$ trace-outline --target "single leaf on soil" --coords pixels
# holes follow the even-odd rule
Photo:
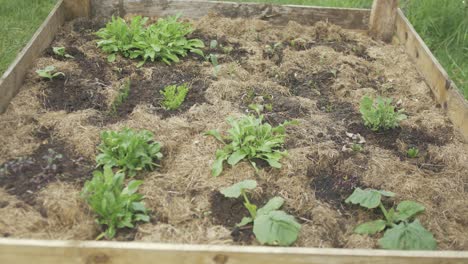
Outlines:
[[[257,182],[254,180],[245,180],[226,188],[221,189],[221,191],[220,191],[225,197],[230,198],[237,198],[241,196],[242,192],[242,190],[248,190],[255,189],[257,186]]]
[[[396,221],[401,221],[408,220],[419,213],[424,212],[425,208],[422,204],[412,201],[402,201],[402,202],[398,204],[397,209]]]
[[[286,246],[293,244],[297,239],[301,226],[299,223],[297,223],[294,217],[282,211],[272,211],[267,214],[258,215],[254,222],[253,231],[258,241],[263,244]]]
[[[268,201],[266,205],[259,209],[258,208],[257,215],[263,214],[267,214],[272,211],[277,210],[284,204],[284,199],[280,197],[274,197]]]
[[[384,230],[386,226],[386,221],[384,220],[374,220],[376,221],[372,221],[361,224],[354,229],[354,232],[358,234],[364,234],[371,235],[375,234]]]
[[[240,223],[236,224],[237,227],[241,227],[246,225],[254,221],[253,220],[251,217],[243,217]]]
[[[382,238],[378,242],[379,246],[385,249],[404,250],[433,250],[437,248],[437,243],[433,236],[433,234],[427,230],[422,226],[418,220],[416,220],[410,224],[403,222],[392,228],[387,230]]]
[[[366,208],[370,209],[378,207],[381,201],[381,196],[382,196],[381,192],[376,190],[370,189],[363,190],[359,188],[356,188],[351,196],[350,196],[344,201],[347,203],[358,204]]]

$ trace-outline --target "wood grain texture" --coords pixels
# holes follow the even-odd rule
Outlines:
[[[463,136],[466,142],[468,142],[468,103],[461,94],[454,83],[450,79],[448,75],[410,23],[400,8],[397,13],[396,24],[396,34],[400,43],[404,45],[407,53],[413,60],[418,70],[432,91],[437,102],[440,106],[447,110],[447,115],[457,129]]]
[[[386,264],[390,263],[407,264],[460,264],[468,262],[468,252],[442,251],[399,251],[340,249],[306,248],[257,247],[247,246],[233,246],[191,245],[147,243],[133,242],[88,242],[66,241],[24,240],[0,238],[0,263],[33,264],[64,264],[68,263],[85,264],[96,263],[121,264],[125,263],[152,264],[156,263],[161,264],[255,264],[324,264]]]
[[[329,8],[322,7],[286,6],[263,4],[221,2],[193,0],[102,0],[104,1],[93,0],[93,14],[103,16],[109,16],[113,14],[124,16],[127,14],[135,14],[147,16],[163,16],[172,15],[180,13],[185,17],[197,19],[210,13],[217,13],[223,16],[234,18],[255,18],[268,21],[275,25],[285,25],[290,21],[295,21],[304,25],[312,25],[319,21],[328,21],[347,29],[363,30],[367,30],[370,13],[370,11],[365,9]]]
[[[89,0],[64,0],[65,8],[67,12],[66,15],[67,19],[71,19],[79,17],[90,17],[91,13],[91,1]]]
[[[395,21],[397,13],[398,4],[398,0],[374,0],[372,7],[369,24],[369,33],[372,37],[388,42],[392,40],[395,30]]]
[[[0,80],[0,113],[5,112],[12,98],[17,94],[23,83],[26,74],[36,58],[40,55],[43,50],[49,46],[61,25],[65,22],[66,16],[66,9],[63,0],[60,0],[51,12],[45,21],[37,31],[32,38],[3,75]]]

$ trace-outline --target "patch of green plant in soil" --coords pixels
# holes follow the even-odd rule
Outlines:
[[[185,99],[189,91],[189,86],[188,88],[187,84],[183,84],[179,86],[178,85],[174,85],[166,86],[164,89],[160,91],[160,93],[163,97],[162,106],[167,110],[177,110],[181,106]]]
[[[44,68],[36,70],[36,73],[41,77],[47,79],[51,81],[55,78],[59,77],[60,76],[65,77],[65,74],[62,72],[58,72],[54,66],[48,66]]]
[[[373,99],[365,95],[360,102],[360,112],[365,125],[369,128],[374,131],[393,129],[399,127],[399,123],[408,117],[403,113],[404,109],[396,110],[392,103],[392,99],[379,97],[374,101]]]

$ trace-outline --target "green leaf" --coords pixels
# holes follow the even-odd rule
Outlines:
[[[114,62],[116,59],[116,54],[110,54],[107,59],[109,60],[107,61],[111,63]]]
[[[387,191],[378,190],[374,190],[380,193],[382,195],[388,197],[394,197],[395,195],[395,193]]]
[[[254,180],[245,180],[226,188],[221,189],[221,191],[220,191],[225,197],[230,198],[237,198],[241,196],[243,190],[251,190],[256,188],[258,183]]]
[[[216,157],[217,157],[212,167],[212,175],[216,177],[220,175],[223,169],[223,163],[228,157],[228,153],[227,153],[222,150],[217,150]]]
[[[375,234],[384,230],[386,226],[386,221],[384,220],[374,220],[376,221],[372,221],[361,224],[354,229],[354,232],[358,234],[364,234],[371,235]]]
[[[423,227],[417,219],[413,222],[408,224],[408,223],[403,222],[387,230],[382,238],[378,242],[379,246],[385,249],[402,250],[433,250],[437,248],[437,243],[432,234]]]
[[[378,207],[381,201],[381,197],[382,193],[381,192],[376,190],[370,189],[363,190],[359,188],[356,188],[351,196],[346,199],[345,202],[347,203],[358,204],[366,208],[370,209]],[[385,193],[388,194],[390,193]]]
[[[293,216],[289,215],[282,211],[272,211],[267,214],[258,215],[254,222],[253,231],[255,235],[257,240],[262,244],[288,246],[292,244],[296,241],[301,227],[299,223],[297,223]]]
[[[232,153],[228,159],[228,164],[233,165],[237,164],[240,160],[244,159],[247,155],[242,149],[240,149],[233,153]]]
[[[150,221],[150,217],[148,215],[142,214],[136,214],[135,217],[135,221],[149,222]]]
[[[206,132],[205,131],[205,135],[213,136],[214,137],[219,141],[223,143],[225,143],[222,136],[221,135],[217,130],[210,130]]]
[[[257,215],[263,214],[267,214],[272,211],[277,210],[284,204],[284,199],[280,197],[274,197],[268,201],[266,205],[261,208],[257,210]]]
[[[422,212],[424,212],[425,208],[422,204],[416,202],[410,201],[402,201],[402,202],[398,204],[397,209],[396,221],[403,221],[408,220],[414,216]]]
[[[246,225],[254,221],[253,220],[251,217],[243,217],[240,223],[236,224],[236,227],[241,227]]]

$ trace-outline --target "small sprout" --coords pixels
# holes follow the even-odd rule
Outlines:
[[[247,195],[247,191],[255,189],[258,183],[254,180],[245,180],[231,186],[220,190],[223,195],[228,198],[238,198],[242,196],[244,200],[244,205],[251,216],[245,217],[235,226],[241,227],[253,222],[253,232],[257,240],[262,244],[288,246],[294,243],[297,239],[301,226],[295,219],[294,216],[288,214],[278,209],[284,204],[284,199],[280,197],[275,197],[269,200],[265,206],[257,210],[257,206],[251,203]]]
[[[223,53],[228,54],[229,54],[233,51],[233,47],[229,46],[225,46],[227,47],[222,47],[222,49]]]
[[[218,45],[218,44],[217,40],[211,40],[210,45],[210,49],[216,49]]]
[[[417,158],[419,154],[419,149],[415,147],[412,147],[408,149],[407,152],[407,156],[410,158]]]
[[[264,104],[265,110],[266,110],[270,112],[273,111],[273,105],[271,104],[266,104],[265,106]]]
[[[53,51],[56,55],[61,57],[73,59],[74,57],[71,55],[67,53],[66,54],[65,47],[53,47]]]
[[[40,77],[49,79],[50,81],[59,76],[63,76],[64,78],[65,74],[62,72],[55,72],[55,67],[53,66],[48,66],[43,69],[40,69],[35,72],[40,76]]]
[[[353,143],[351,147],[352,151],[356,152],[360,152],[363,151],[363,146],[361,144],[357,143]]]
[[[218,58],[216,54],[210,54],[208,57],[208,58],[213,66],[214,74],[215,77],[217,77],[217,75],[220,69],[220,66],[218,62]]]
[[[364,96],[361,101],[360,106],[360,111],[362,115],[365,125],[373,131],[385,130],[392,129],[398,127],[400,122],[408,118],[406,115],[402,113],[404,111],[402,110],[395,111],[395,108],[392,104],[392,99],[379,97],[375,101],[368,96]]]
[[[130,93],[130,89],[131,85],[130,79],[128,79],[124,81],[124,83],[119,91],[119,92],[117,96],[114,100],[111,106],[111,113],[116,114],[118,109],[128,97]]]
[[[397,205],[396,210],[392,208],[388,211],[384,206],[381,200],[382,196],[394,198],[395,194],[391,192],[369,189],[363,190],[357,187],[351,195],[344,202],[362,206],[368,209],[374,209],[379,207],[385,219],[375,220],[358,225],[354,230],[355,233],[360,234],[372,235],[386,230],[382,238],[378,242],[379,246],[385,249],[404,250],[431,250],[436,249],[437,243],[432,234],[423,227],[418,220],[410,221],[418,214],[424,212],[425,208],[423,205],[413,201],[402,201]]]
[[[163,97],[162,106],[167,110],[176,110],[181,106],[184,101],[189,90],[189,89],[186,84],[184,84],[179,86],[175,85],[171,85],[166,87],[162,90],[161,89],[160,94],[164,96]]]

